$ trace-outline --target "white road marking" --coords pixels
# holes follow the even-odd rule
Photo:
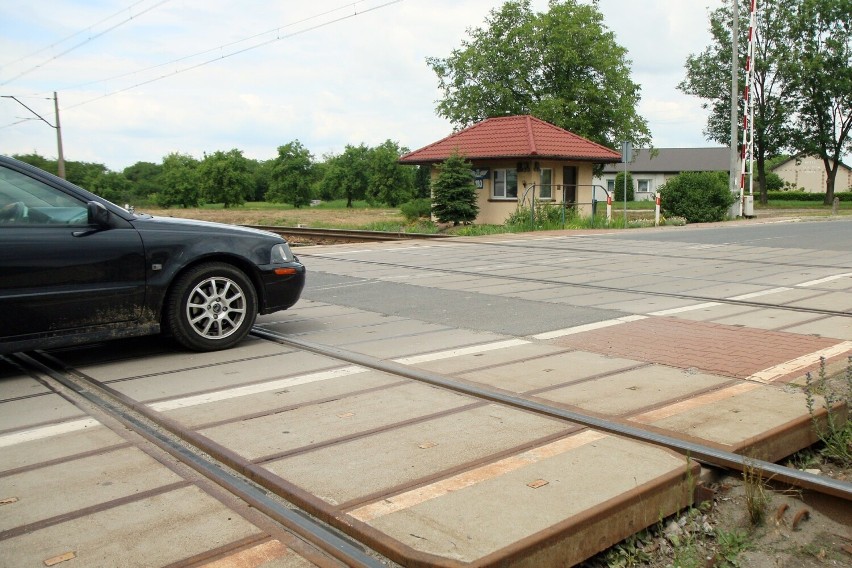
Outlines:
[[[98,421],[92,418],[75,420],[53,425],[40,427],[4,435],[0,437],[0,448],[7,447],[27,442],[43,439],[68,433],[82,430],[101,425]]]
[[[415,365],[421,363],[445,359],[454,357],[480,353],[523,345],[530,343],[529,341],[518,339],[502,341],[487,344],[455,349],[438,352],[395,359],[395,362],[406,365]]]
[[[852,277],[852,273],[843,273],[815,280],[810,281],[795,285],[798,287],[808,287],[813,286],[840,279],[848,277]]]
[[[705,303],[695,304],[687,306],[652,312],[647,315],[651,316],[665,316],[692,311],[713,307],[721,305],[721,302],[707,302]]]
[[[792,290],[792,288],[784,287],[777,287],[779,288],[774,288],[750,293],[732,297],[726,298],[729,300],[745,300],[753,298],[784,292]]]
[[[600,329],[634,321],[638,321],[649,317],[644,315],[632,315],[619,318],[592,323],[538,334],[532,336],[533,338],[543,340],[556,338],[579,333]]]

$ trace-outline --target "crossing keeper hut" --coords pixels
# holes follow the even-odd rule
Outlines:
[[[437,166],[456,152],[471,162],[478,193],[479,214],[475,220],[476,224],[502,224],[521,205],[529,206],[533,198],[538,202],[563,203],[585,216],[592,214],[592,204],[594,196],[593,171],[596,164],[614,163],[622,161],[620,153],[530,115],[519,115],[487,119],[431,144],[402,156],[398,162],[405,164],[430,166],[433,179],[437,174]]]

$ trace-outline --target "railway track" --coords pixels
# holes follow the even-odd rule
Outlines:
[[[274,520],[290,531],[347,566],[379,567],[408,561],[395,544],[362,523],[353,520],[348,513],[357,503],[335,506],[305,491],[287,479],[271,472],[265,466],[266,461],[279,458],[282,454],[258,460],[245,458],[237,449],[222,445],[202,432],[214,427],[214,423],[190,426],[154,408],[169,406],[169,399],[144,403],[64,363],[59,356],[35,352],[10,356],[16,364],[63,386],[100,409]],[[852,501],[852,484],[746,457],[693,441],[675,438],[621,420],[573,411],[532,398],[457,380],[451,377],[342,349],[288,336],[256,326],[252,333],[257,337],[296,350],[313,353],[341,365],[353,365],[394,377],[397,385],[414,382],[464,395],[477,405],[494,404],[561,421],[575,432],[590,429],[670,449],[708,466],[742,471],[746,469],[778,484]],[[259,416],[255,414],[243,414],[229,418],[229,423]],[[266,410],[270,416],[287,409]]]
[[[570,373],[546,387],[526,390],[464,378],[472,369],[485,376],[501,358],[471,360],[468,367],[455,362],[455,349],[447,349],[447,363],[432,367],[416,362],[420,355],[390,360],[329,345],[332,341],[308,341],[299,335],[328,332],[313,314],[293,321],[269,322],[254,329],[254,348],[228,364],[215,357],[177,362],[154,374],[145,362],[158,351],[137,354],[114,352],[91,355],[37,352],[6,357],[41,381],[99,408],[244,501],[342,565],[385,566],[401,563],[419,566],[458,566],[434,561],[435,556],[409,556],[398,542],[375,528],[368,511],[392,506],[397,497],[418,493],[452,479],[569,438],[594,432],[687,456],[685,463],[756,473],[780,487],[795,487],[810,495],[825,495],[846,507],[852,499],[851,483],[787,468],[703,443],[701,436],[675,437],[667,430],[632,418],[683,403],[677,392],[663,392],[659,398],[622,414],[589,412],[547,393],[652,367],[649,362],[587,376]],[[340,497],[332,490],[318,490],[308,481],[326,476],[320,464],[340,467],[352,462],[359,469],[391,452],[380,445],[359,458],[343,453],[347,447],[378,439],[391,440],[403,437],[407,429],[423,427],[428,434],[440,420],[458,419],[475,412],[506,420],[511,411],[562,425],[521,443],[488,451],[402,482],[384,484],[382,490],[363,488]],[[791,305],[768,304],[754,300],[643,290],[633,285],[628,292],[703,302],[807,312],[818,318],[848,318],[849,311]],[[421,267],[404,262],[377,262],[312,251],[303,257],[396,268],[401,273],[417,269],[464,277],[483,276],[469,257],[451,265]],[[527,369],[541,373],[550,363],[535,364],[537,350],[548,346],[547,357],[568,355],[572,347],[520,336],[494,343],[515,345],[520,351],[503,360],[533,363]],[[513,283],[554,284],[604,292],[625,292],[624,288],[563,281],[500,270],[487,275]],[[359,343],[351,337],[360,333],[368,346],[378,317],[365,323],[336,322],[337,341],[344,345]],[[746,384],[731,378],[694,392],[699,398]],[[790,261],[784,266],[848,271],[849,267]],[[426,454],[435,444],[428,437],[416,440],[414,452]],[[357,468],[343,485],[356,485],[366,479]],[[414,352],[431,358],[434,352],[423,343]],[[111,364],[123,370],[118,375],[96,370]],[[310,435],[290,431],[292,425],[311,427]],[[454,335],[448,345],[466,345],[464,336]],[[570,250],[585,255],[600,251],[576,246]],[[35,401],[44,394],[21,395],[17,401]],[[333,386],[351,375],[356,378],[346,388]],[[423,396],[425,388],[442,392],[440,397]],[[327,416],[327,422],[311,423],[310,416]],[[393,345],[366,352],[400,351]],[[11,533],[0,530],[0,548]],[[316,384],[326,385],[299,391],[299,386]],[[489,246],[514,247],[512,243],[489,243]],[[455,369],[437,373],[426,368]],[[534,246],[549,247],[545,239]],[[463,402],[445,403],[456,396]],[[388,395],[401,390],[398,399]],[[819,283],[809,288],[819,293]],[[316,407],[315,415],[303,411]],[[370,274],[357,269],[352,274]]]
[[[341,229],[334,229],[299,227],[287,227],[263,225],[244,225],[247,227],[275,233],[284,237],[296,244],[321,244],[355,242],[375,242],[414,239],[438,239],[447,237],[450,235],[438,234],[412,233],[401,231],[397,232]]]

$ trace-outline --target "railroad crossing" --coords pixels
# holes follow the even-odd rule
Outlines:
[[[807,245],[816,233],[848,231],[849,222],[794,225],[800,233],[774,225],[730,225],[719,243],[720,230],[649,230],[617,235],[540,234],[489,238],[304,247],[297,251],[311,274],[303,301],[289,311],[260,318],[254,335],[236,350],[189,355],[160,340],[148,339],[8,357],[0,363],[0,444],[2,448],[0,565],[172,566],[243,565],[567,566],[575,564],[692,503],[705,472],[701,461],[725,460],[765,467],[815,441],[800,382],[824,358],[832,370],[852,355],[852,253],[848,247]],[[780,468],[777,473],[812,489],[850,500],[850,485]]]

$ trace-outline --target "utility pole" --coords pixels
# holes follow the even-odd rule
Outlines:
[[[732,34],[732,54],[730,104],[730,155],[729,188],[732,193],[738,191],[739,185],[738,151],[737,147],[738,135],[738,69],[739,65],[738,58],[738,43],[739,15],[738,0],[731,0],[733,7]]]
[[[14,100],[29,111],[40,120],[52,128],[56,129],[58,150],[57,169],[57,175],[65,180],[65,166],[62,142],[57,92],[53,92],[56,125],[55,126],[48,121],[28,106],[14,96],[10,95],[0,95],[0,97]]]
[[[55,118],[56,126],[55,126],[57,138],[58,156],[57,164],[58,176],[63,179],[66,178],[64,157],[63,150],[58,102],[57,94],[54,90],[54,96]]]

